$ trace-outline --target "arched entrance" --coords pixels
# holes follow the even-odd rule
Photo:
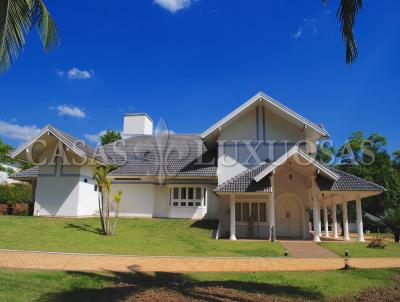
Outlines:
[[[277,199],[276,208],[276,235],[282,237],[289,237],[294,238],[303,236],[303,222],[302,211],[303,207],[300,200],[296,195],[287,193],[289,194],[283,194]]]

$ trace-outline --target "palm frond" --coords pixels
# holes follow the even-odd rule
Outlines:
[[[337,17],[339,18],[341,25],[342,38],[345,42],[346,46],[346,63],[350,64],[350,63],[354,62],[358,55],[358,51],[353,31],[354,26],[356,17],[360,9],[362,9],[363,1],[361,0],[341,0],[337,13]]]
[[[22,50],[25,44],[25,36],[31,28],[31,12],[29,4],[26,0],[0,0],[0,72],[4,71],[10,67]]]
[[[47,52],[60,45],[60,40],[58,32],[56,25],[47,8],[42,0],[28,0],[32,2],[32,21],[36,26],[38,30],[45,52]]]

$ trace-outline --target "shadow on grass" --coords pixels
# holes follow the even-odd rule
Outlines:
[[[71,223],[67,223],[65,227],[63,228],[67,228],[76,229],[76,230],[90,232],[95,234],[102,235],[102,229],[100,228],[96,228],[90,225],[86,224],[81,224],[83,225]]]
[[[200,220],[196,221],[189,226],[192,228],[198,228],[202,229],[213,230],[218,228],[218,220],[208,219],[204,219],[206,220]]]
[[[286,285],[262,284],[261,283],[237,281],[196,281],[185,275],[176,273],[164,273],[160,272],[156,273],[148,274],[138,272],[126,273],[111,273],[107,275],[94,273],[82,272],[68,272],[69,276],[92,278],[107,284],[103,287],[99,288],[76,288],[63,292],[47,294],[41,297],[36,301],[72,301],[76,302],[91,301],[101,302],[104,301],[110,302],[127,300],[130,301],[151,301],[155,300],[162,301],[173,301],[177,300],[182,301],[191,300],[216,301],[259,301],[261,297],[268,299],[275,300],[272,296],[305,300],[320,300],[324,297],[319,293],[294,286]]]

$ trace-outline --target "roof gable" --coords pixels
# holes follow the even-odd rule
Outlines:
[[[242,113],[258,104],[262,104],[278,112],[284,116],[289,120],[294,122],[303,124],[304,127],[310,129],[314,132],[321,137],[328,137],[329,135],[325,128],[323,126],[315,124],[299,114],[280,103],[271,97],[261,92],[260,92],[254,96],[246,102],[227,115],[222,119],[213,125],[201,134],[201,138],[205,139],[218,131],[222,127],[234,119],[238,118]]]
[[[274,171],[276,168],[286,163],[288,159],[296,155],[300,157],[304,160],[308,162],[312,165],[322,173],[326,175],[329,178],[333,180],[339,180],[339,175],[317,161],[303,151],[296,145],[290,149],[287,153],[283,154],[282,156],[272,163],[257,175],[254,178],[255,181],[258,182]]]

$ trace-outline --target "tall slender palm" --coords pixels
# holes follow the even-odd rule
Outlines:
[[[113,167],[109,166],[97,166],[93,178],[96,182],[98,186],[100,192],[99,197],[99,211],[102,229],[105,235],[111,235],[111,223],[110,219],[111,197],[111,180],[107,175],[112,171]],[[106,205],[105,203],[106,200]]]
[[[58,32],[55,24],[50,14],[42,0],[0,0],[0,72],[7,70],[18,57],[24,46],[26,41],[25,37],[27,33],[36,27],[43,45],[44,51],[47,52],[53,48],[58,46],[60,42]]]

